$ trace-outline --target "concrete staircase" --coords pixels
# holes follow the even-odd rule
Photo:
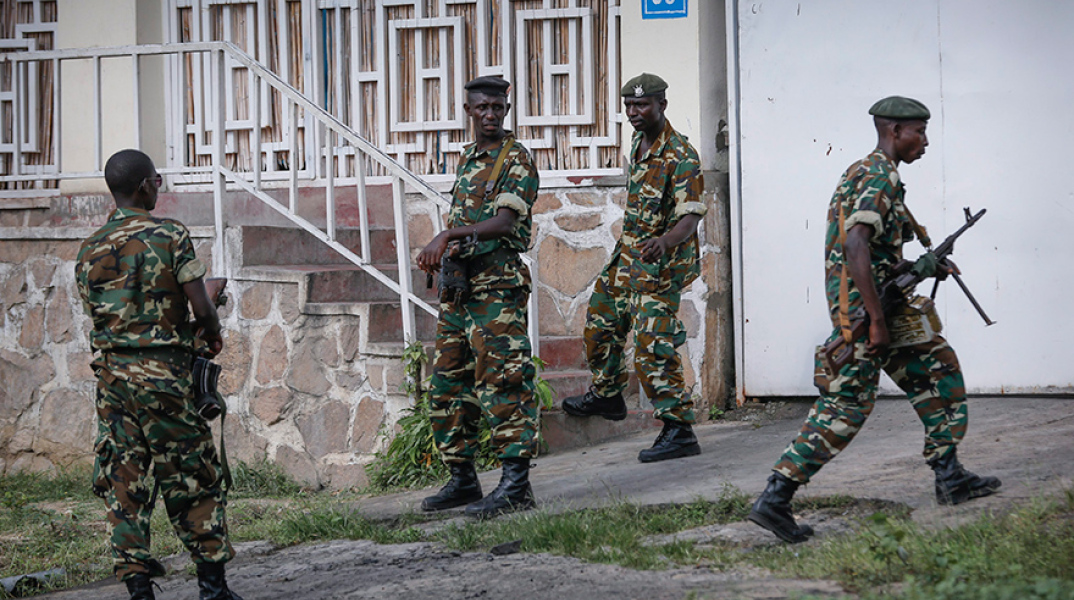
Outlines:
[[[301,229],[273,223],[241,225],[241,278],[268,280],[299,280],[299,305],[303,313],[313,315],[354,314],[362,317],[363,350],[367,355],[400,356],[402,349],[402,317],[398,297],[366,272],[354,265]],[[554,451],[591,444],[646,428],[660,426],[651,417],[651,411],[638,409],[638,384],[632,373],[627,393],[629,406],[634,408],[625,421],[613,422],[602,419],[581,419],[565,415],[558,408],[563,398],[587,392],[591,378],[584,356],[584,346],[580,333],[576,336],[541,336],[539,355],[546,365],[541,375],[555,393],[554,410],[542,412],[542,426],[549,451]],[[367,196],[368,217],[370,224],[371,263],[397,282],[396,244],[390,187],[370,185]],[[436,324],[434,317],[419,309],[415,311],[418,338],[426,345],[431,363]],[[426,288],[426,275],[415,267],[410,274],[417,294],[435,306],[436,290]],[[360,233],[356,227],[346,227],[345,219],[337,231],[337,240],[355,251],[360,247]],[[411,254],[416,253],[428,239],[411,239]],[[229,222],[244,221],[240,214],[231,214]]]

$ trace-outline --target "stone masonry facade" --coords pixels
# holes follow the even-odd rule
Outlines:
[[[325,311],[306,302],[306,279],[302,273],[273,273],[241,268],[242,228],[229,226],[225,238],[230,268],[229,303],[221,311],[226,349],[217,360],[224,366],[220,384],[229,407],[224,434],[231,461],[271,460],[297,479],[312,486],[358,487],[366,483],[364,467],[386,443],[385,436],[411,401],[401,392],[403,369],[396,346],[368,342],[369,313],[359,305]],[[95,426],[93,404],[95,389],[88,339],[89,319],[83,315],[74,283],[74,261],[80,241],[105,219],[111,207],[107,196],[0,201],[0,404],[0,473],[91,463]],[[532,300],[538,303],[542,336],[581,336],[591,286],[605,263],[620,232],[626,195],[621,183],[542,190],[534,211],[535,234],[531,255],[538,261],[539,279]],[[684,348],[687,383],[692,386],[703,415],[709,406],[722,406],[731,399],[728,242],[726,206],[712,181],[706,199],[711,209],[702,226],[702,275],[684,296],[680,315],[690,335]],[[431,237],[430,221],[436,213],[431,203],[419,199],[410,203],[410,244],[414,252]],[[212,227],[176,216],[190,226],[200,258],[211,265]]]

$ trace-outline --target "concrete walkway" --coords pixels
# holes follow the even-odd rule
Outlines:
[[[914,508],[915,520],[925,521],[1009,505],[1037,495],[1072,487],[1074,472],[1074,399],[994,397],[969,400],[970,429],[958,452],[962,463],[974,472],[999,476],[1004,485],[1000,494],[952,508],[935,504],[932,472],[922,459],[923,428],[906,400],[881,400],[854,442],[799,492],[799,497],[840,495],[900,501]],[[703,450],[700,456],[648,464],[637,462],[637,452],[651,445],[655,431],[537,459],[530,477],[540,505],[551,510],[570,510],[620,500],[641,504],[653,504],[717,498],[723,485],[730,484],[753,496],[762,490],[772,465],[797,432],[809,408],[808,403],[793,403],[770,416],[762,414],[757,421],[710,422],[695,428]],[[416,510],[428,490],[370,498],[357,504],[359,510],[370,517],[389,517]],[[481,482],[486,492],[496,487],[499,472],[482,473]]]

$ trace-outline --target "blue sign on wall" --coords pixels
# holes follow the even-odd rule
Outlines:
[[[642,19],[648,19],[681,18],[687,16],[687,0],[643,0],[642,7]]]

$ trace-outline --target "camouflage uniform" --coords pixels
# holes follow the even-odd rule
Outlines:
[[[632,328],[635,333],[635,365],[643,390],[654,406],[654,418],[690,424],[695,420],[692,399],[685,394],[682,364],[676,349],[686,341],[686,330],[677,316],[682,290],[700,275],[697,234],[693,234],[654,263],[643,262],[639,246],[642,242],[665,234],[686,214],[704,215],[708,210],[701,200],[703,178],[697,153],[685,138],[666,121],[664,128],[645,155],[631,164],[627,203],[622,234],[607,265],[599,276],[589,303],[584,336],[588,363],[593,375],[593,385],[598,396],[609,397],[622,393],[627,386],[628,374],[622,363],[625,340]],[[630,156],[635,158],[643,134],[635,131]]]
[[[460,160],[447,227],[467,226],[494,217],[500,208],[508,208],[519,214],[510,235],[467,246],[459,258],[471,259],[470,295],[464,302],[440,304],[431,390],[431,419],[434,439],[446,463],[472,462],[477,452],[479,421],[483,413],[492,430],[491,442],[501,458],[531,458],[537,445],[537,410],[534,397],[535,373],[526,325],[526,309],[530,288],[530,274],[518,255],[529,247],[532,220],[530,211],[536,199],[539,183],[537,172],[526,149],[515,141],[500,173],[494,197],[484,200],[486,185],[505,142],[512,137],[509,133],[498,149],[478,151],[475,144],[467,147]]]
[[[233,557],[224,519],[225,494],[221,487],[222,471],[207,423],[195,412],[191,390],[191,362],[195,339],[186,298],[181,286],[204,276],[207,268],[196,258],[186,227],[175,221],[152,217],[147,211],[122,207],[111,214],[107,223],[82,244],[76,266],[76,280],[85,311],[92,320],[91,346],[100,353],[92,365],[98,379],[97,398],[98,428],[93,484],[94,493],[106,501],[115,573],[121,581],[137,573],[162,574],[160,565],[150,555],[151,475],[159,485],[172,526],[197,563],[224,563]]]
[[[825,372],[819,347],[815,360],[815,382],[821,394],[797,437],[787,448],[773,469],[799,483],[807,483],[815,473],[850,443],[873,409],[880,370],[884,370],[907,395],[925,428],[924,457],[929,460],[943,456],[955,447],[967,432],[967,413],[963,380],[956,354],[941,335],[919,345],[887,349],[875,357],[865,357],[865,340],[855,343],[855,358],[830,379]],[[872,272],[877,285],[889,277],[892,269],[902,258],[902,245],[914,238],[914,230],[904,202],[905,191],[893,162],[880,150],[876,150],[864,159],[850,166],[843,176],[833,196],[829,210],[826,240],[826,293],[834,328],[829,341],[841,335],[839,324],[839,290],[844,260],[839,228],[839,205],[843,206],[846,232],[859,223],[871,225],[874,231],[870,246]],[[849,315],[861,309],[862,303],[857,286],[848,278]]]

